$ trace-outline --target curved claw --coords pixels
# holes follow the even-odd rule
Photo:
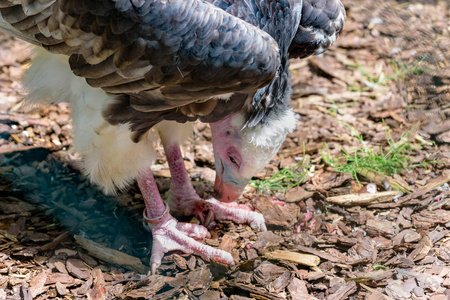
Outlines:
[[[151,263],[151,275],[155,275],[156,273],[156,269],[159,267],[160,263],[159,265],[156,263]]]
[[[216,220],[215,219],[214,211],[211,209],[212,210],[208,210],[208,211],[203,224],[204,224],[204,226],[208,228],[212,221]]]
[[[216,260],[226,264],[232,265],[234,262],[231,253],[208,246],[197,241],[194,239],[201,239],[208,236],[209,234],[205,227],[195,224],[179,223],[171,215],[167,215],[162,221],[156,224],[152,225],[153,242],[151,258],[151,270],[153,274],[160,265],[163,255],[170,251],[179,250],[189,254],[193,254],[201,256],[204,260]]]
[[[252,221],[250,222],[250,226],[254,229],[260,231],[267,231],[267,226],[266,228],[265,220],[263,215],[259,213],[251,211],[252,212],[247,212],[249,213],[249,217]]]

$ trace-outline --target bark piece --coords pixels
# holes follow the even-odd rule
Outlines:
[[[307,191],[304,189],[300,187],[295,187],[295,188],[288,190],[284,196],[284,200],[287,202],[295,203],[300,201],[311,197],[314,193],[312,192]]]
[[[450,181],[450,173],[432,180],[423,187],[422,189],[434,189],[442,186],[446,183],[449,183]]]
[[[91,287],[93,283],[93,280],[91,276],[87,281],[85,281],[83,285],[76,290],[77,294],[80,295],[85,295]]]
[[[45,287],[46,279],[47,281],[48,271],[43,271],[35,276],[31,279],[30,284],[29,291],[33,299],[48,289],[48,287]]]
[[[271,197],[264,196],[260,196],[254,203],[255,208],[264,215],[267,226],[274,226],[286,228],[289,228],[297,222],[300,209],[299,209],[298,205],[291,204],[287,204],[283,206],[278,205],[273,202]]]
[[[286,260],[293,263],[312,267],[318,266],[320,263],[320,259],[318,256],[309,254],[305,254],[297,252],[288,251],[280,250],[279,250],[271,252],[265,253],[264,257],[269,259],[280,260]]]
[[[408,257],[414,261],[417,261],[423,259],[431,250],[433,245],[432,244],[428,236],[424,235],[421,240],[410,254]]]
[[[252,297],[252,298],[261,299],[279,300],[283,300],[286,298],[281,297],[274,293],[269,292],[268,293],[266,289],[259,287],[258,287],[251,285],[241,284],[243,283],[230,282],[228,285],[231,287],[242,290],[243,291],[249,292]],[[254,294],[253,296],[251,295]]]
[[[74,236],[77,243],[86,250],[94,257],[95,257],[106,262],[121,266],[125,268],[137,271],[141,273],[146,273],[147,267],[143,265],[141,261],[137,258],[116,250],[108,248],[90,240],[77,235]]]
[[[106,295],[105,282],[102,271],[101,272],[100,268],[95,268],[92,272],[92,277],[94,278],[93,285],[92,289],[87,293],[88,299],[97,300],[102,300],[106,299]]]
[[[290,271],[286,270],[284,273],[277,278],[271,283],[269,284],[268,289],[270,291],[278,293],[284,290],[286,286],[290,283],[292,278],[292,274]]]
[[[353,294],[357,290],[357,286],[355,282],[353,281],[349,281],[343,285],[334,293],[333,294],[328,296],[327,299],[328,300],[334,300],[347,299],[349,295]]]
[[[65,296],[65,295],[69,294],[70,291],[66,288],[66,286],[59,282],[56,282],[55,286],[58,294],[61,296]]]
[[[288,290],[293,300],[294,299],[315,300],[319,299],[309,294],[305,282],[297,278],[293,278],[291,282],[287,287]]]
[[[404,284],[402,280],[396,280],[391,282],[386,286],[385,290],[387,294],[391,297],[395,299],[411,299],[411,293]]]
[[[372,219],[368,220],[366,225],[368,233],[373,236],[378,235],[383,235],[389,237],[393,237],[396,233],[397,231],[395,226],[392,222],[381,220],[377,218],[376,219]]]
[[[153,276],[148,276],[137,282],[133,284],[130,284],[118,295],[122,298],[128,298],[126,297],[135,298],[145,298],[150,295],[154,295],[160,290],[168,283],[174,279],[159,275],[151,275]]]
[[[38,250],[41,251],[45,251],[53,249],[62,241],[69,237],[71,235],[67,232],[63,232],[55,238],[50,242],[44,245],[38,247]]]
[[[175,254],[172,255],[175,264],[178,265],[176,266],[182,270],[186,270],[187,268],[187,262],[185,258],[179,255]]]
[[[191,272],[187,275],[188,279],[188,280],[185,286],[190,290],[192,291],[199,290],[205,290],[209,287],[212,280],[212,275],[209,269],[207,268],[202,268]]]
[[[282,275],[287,269],[283,267],[270,263],[272,262],[265,261],[259,265],[255,270],[252,277],[253,282],[255,282],[263,286],[267,286]]]
[[[299,245],[294,246],[300,251],[312,254],[317,256],[325,260],[327,260],[334,263],[353,264],[357,261],[356,260],[352,258],[341,253],[337,253],[340,255],[336,255],[336,253],[333,253],[333,254],[318,250],[311,247],[309,247],[303,246]]]
[[[209,290],[207,291],[199,297],[199,300],[208,300],[217,299],[221,299],[220,294],[220,292],[216,290]]]
[[[61,261],[56,261],[54,264],[55,268],[60,272],[63,273],[67,273],[67,270],[65,264]]]
[[[406,193],[410,193],[412,192],[411,188],[401,183],[400,181],[386,175],[375,172],[371,170],[365,169],[360,169],[356,171],[358,172],[357,173],[363,176],[380,186],[383,186],[385,181],[386,182],[391,186],[393,190],[398,191],[400,191]]]
[[[46,280],[46,284],[54,284],[57,282],[59,282],[63,284],[67,284],[71,285],[75,283],[76,281],[73,277],[66,273],[50,273],[47,278]]]
[[[388,202],[392,201],[396,198],[402,195],[402,192],[398,191],[387,191],[385,192],[381,192],[373,194],[367,193],[345,195],[325,198],[327,199],[325,200],[331,203],[340,205],[345,206],[365,206],[373,204]]]
[[[67,271],[74,276],[81,279],[87,279],[90,275],[90,271],[86,265],[82,261],[78,259],[71,258],[67,260],[66,265]]]
[[[220,249],[225,251],[231,253],[234,248],[236,247],[237,243],[233,238],[231,234],[227,233],[222,237],[222,239],[219,248]]]
[[[395,300],[392,298],[387,296],[376,290],[369,287],[364,284],[360,283],[360,287],[361,286],[367,290],[371,293],[367,295],[365,299],[368,300]]]

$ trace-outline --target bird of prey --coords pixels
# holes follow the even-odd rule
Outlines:
[[[296,119],[290,105],[290,91],[289,58],[320,54],[334,42],[342,29],[345,19],[345,11],[340,0],[0,0],[0,28],[41,48],[36,54],[24,80],[30,102],[54,103],[67,100],[71,109],[75,147],[83,156],[84,172],[107,193],[123,190],[136,179],[145,201],[144,219],[151,229],[153,237],[151,267],[154,274],[165,252],[179,250],[229,264],[234,263],[230,253],[201,244],[201,240],[210,234],[202,225],[179,223],[170,213],[170,209],[186,215],[195,215],[205,223],[212,218],[250,224],[254,229],[266,230],[263,215],[226,204],[237,199],[252,176],[263,168],[276,153],[289,132],[294,130]],[[180,145],[190,134],[194,120],[210,123],[216,171],[213,199],[201,199],[193,188],[183,162]],[[154,142],[160,137],[171,172],[171,194],[165,203],[161,198],[150,168],[155,157]]]

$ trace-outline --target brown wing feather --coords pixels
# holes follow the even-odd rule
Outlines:
[[[133,104],[133,95],[141,93],[146,94],[149,107],[154,107],[152,93],[159,99],[157,106],[166,111],[181,106],[203,102],[219,95],[234,92],[252,93],[258,88],[270,82],[279,64],[279,56],[277,44],[269,35],[253,26],[207,3],[197,0],[175,0],[171,1],[149,0],[145,1],[69,0],[41,0],[15,1],[1,0],[0,5],[0,13],[6,21],[25,36],[34,39],[51,52],[69,55],[71,67],[76,75],[88,78],[88,83],[113,94],[126,94],[129,104]],[[210,111],[210,105],[196,105],[195,111],[204,106]],[[164,95],[166,105],[161,105],[160,95]]]

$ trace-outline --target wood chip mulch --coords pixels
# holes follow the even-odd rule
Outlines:
[[[393,1],[345,0],[348,18],[344,31],[332,49],[319,57],[291,61],[294,111],[299,115],[297,130],[290,135],[277,156],[258,179],[305,160],[306,179],[300,185],[283,192],[260,194],[250,185],[239,201],[265,214],[269,232],[255,232],[246,224],[220,223],[211,228],[211,237],[204,243],[232,252],[236,266],[227,267],[181,253],[171,253],[165,257],[157,275],[149,276],[149,257],[152,236],[142,227],[143,200],[136,186],[118,196],[105,196],[80,174],[80,155],[73,151],[70,120],[66,103],[24,111],[20,103],[24,98],[20,85],[20,79],[29,62],[28,45],[5,35],[0,35],[0,299],[294,299],[423,299],[442,300],[450,298],[450,57],[450,7],[446,1]],[[399,142],[405,134],[412,149],[408,154],[412,164],[430,163],[390,176],[382,176],[367,170],[359,173],[360,185],[351,175],[339,173],[324,162],[323,150],[328,149],[331,156],[338,157],[343,151],[361,147],[360,136],[366,146],[377,150],[390,148],[386,137]],[[185,162],[199,196],[210,197],[215,173],[209,127],[197,123],[192,142],[185,146]],[[163,194],[169,190],[170,174],[160,146],[159,157],[154,167],[158,185]],[[418,72],[401,72],[414,66],[421,68]]]

